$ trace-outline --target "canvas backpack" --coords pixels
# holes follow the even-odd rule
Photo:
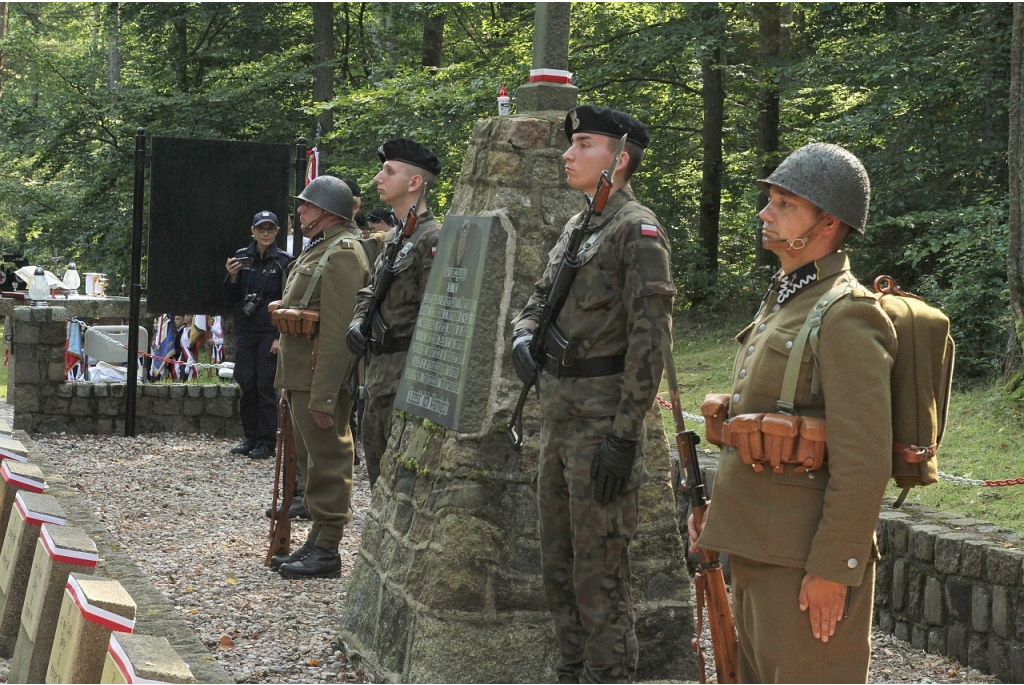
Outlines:
[[[949,320],[942,311],[927,304],[922,298],[901,290],[890,276],[880,276],[874,280],[875,296],[894,327],[899,342],[891,374],[893,448],[892,453],[892,478],[902,491],[893,506],[899,509],[911,488],[936,483],[939,477],[936,454],[943,436],[951,388],[955,351]],[[812,378],[812,394],[816,394],[820,386],[817,365],[817,346],[823,317],[830,306],[859,286],[854,279],[836,286],[820,298],[812,309],[795,341],[787,366],[779,408],[783,412],[792,413],[798,375],[804,347],[810,343],[815,362]]]

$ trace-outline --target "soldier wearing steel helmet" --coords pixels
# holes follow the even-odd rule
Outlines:
[[[627,140],[613,173],[612,192],[602,212],[594,215],[580,253],[582,263],[555,324],[567,342],[564,346],[545,340],[546,357],[539,385],[542,417],[538,471],[541,564],[546,596],[560,654],[555,669],[559,682],[632,682],[639,657],[630,582],[629,548],[639,517],[638,489],[648,475],[642,461],[645,417],[653,405],[662,376],[664,353],[671,345],[671,310],[674,293],[668,237],[657,217],[634,197],[629,180],[640,164],[650,137],[644,124],[625,112],[586,104],[567,112],[564,129],[570,146],[563,156],[568,187],[593,196],[603,171],[612,167],[624,134]],[[517,374],[525,383],[536,376],[538,363],[530,351],[530,343],[573,227],[582,219],[579,214],[571,219],[549,255],[549,262],[528,303],[513,323],[512,357]]]
[[[288,578],[340,576],[339,544],[351,515],[351,495],[355,449],[348,421],[353,400],[344,385],[358,359],[345,346],[345,333],[355,301],[356,292],[368,282],[369,266],[362,248],[353,237],[353,196],[349,186],[336,177],[321,176],[311,181],[296,199],[300,201],[298,212],[303,235],[311,241],[290,267],[280,308],[319,312],[318,334],[313,338],[291,334],[281,335],[275,386],[288,394],[295,437],[297,460],[305,466],[305,504],[314,520],[306,544],[291,554],[274,556],[270,567]]]
[[[696,545],[731,554],[734,612],[739,636],[740,682],[865,682],[868,670],[875,562],[878,558],[875,528],[891,466],[890,372],[897,342],[892,325],[870,292],[858,286],[848,296],[836,300],[823,317],[817,349],[803,348],[792,408],[787,413],[780,406],[789,354],[809,313],[823,295],[853,279],[847,254],[841,248],[849,234],[864,234],[870,197],[870,180],[860,160],[841,146],[812,143],[793,152],[768,178],[757,182],[768,193],[769,203],[760,213],[764,245],[780,257],[781,266],[754,320],[737,337],[740,347],[734,364],[728,414],[731,423],[739,416],[766,414],[824,419],[825,462],[808,471],[795,464],[766,465],[740,456],[749,444],[726,436],[709,511]],[[700,527],[691,520],[691,540]]]

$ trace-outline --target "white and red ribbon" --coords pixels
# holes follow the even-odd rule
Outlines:
[[[319,176],[319,152],[317,147],[307,150],[307,163],[305,179],[305,184],[307,185]]]
[[[0,446],[0,459],[5,460],[13,460],[22,463],[28,463],[28,458],[13,451]],[[5,435],[0,433],[0,438],[8,437]]]
[[[15,507],[23,521],[31,525],[40,526],[44,523],[50,523],[56,525],[66,525],[66,520],[59,517],[29,510],[22,496],[22,492],[18,491],[15,497]]]
[[[164,683],[165,681],[145,679],[138,676],[135,672],[134,667],[117,638],[117,633],[112,633],[108,645],[108,653],[113,660],[125,682],[130,684],[134,683],[143,684],[147,684]]]
[[[569,84],[572,77],[572,72],[562,70],[550,69],[531,69],[529,81],[532,83],[537,82],[547,82],[563,84]]]
[[[27,477],[12,473],[6,460],[0,463],[0,474],[6,483],[13,485],[17,488],[37,493],[42,493],[48,486],[45,481],[41,482]]]
[[[69,575],[66,587],[76,605],[85,619],[89,621],[116,631],[130,633],[134,631],[135,620],[124,617],[105,609],[90,604],[82,588],[73,575]]]
[[[58,547],[52,538],[45,524],[41,526],[40,537],[50,559],[56,562],[89,567],[93,567],[97,566],[99,556],[98,553],[75,550]]]

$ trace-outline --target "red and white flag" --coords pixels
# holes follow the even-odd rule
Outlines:
[[[305,181],[306,186],[314,179],[318,177],[319,173],[319,152],[317,147],[307,150],[307,163]]]

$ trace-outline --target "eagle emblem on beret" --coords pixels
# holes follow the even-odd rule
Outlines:
[[[576,110],[575,109],[570,112],[570,119],[573,131],[575,131],[579,128],[580,124],[579,118]]]

